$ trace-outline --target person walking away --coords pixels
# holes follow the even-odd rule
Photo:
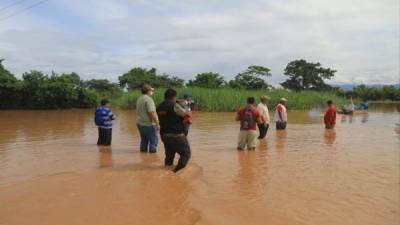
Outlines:
[[[102,99],[100,104],[101,105],[96,108],[95,115],[95,123],[97,127],[98,125],[98,138],[97,145],[103,145],[107,146],[111,145],[112,137],[112,121],[116,119],[111,109],[109,109],[110,105],[110,101],[107,99]]]
[[[278,130],[282,130],[286,129],[287,121],[288,119],[286,105],[286,101],[287,101],[285,97],[282,97],[280,100],[279,104],[277,105],[275,114],[276,128]]]
[[[261,97],[261,102],[258,104],[257,109],[260,111],[262,123],[259,123],[258,125],[259,131],[259,135],[258,139],[263,139],[266,135],[268,131],[269,127],[269,122],[270,120],[268,107],[268,103],[270,99],[268,96],[265,96]]]
[[[154,89],[150,85],[144,84],[141,89],[142,95],[138,99],[136,103],[136,107],[137,119],[136,123],[139,131],[141,140],[140,143],[140,152],[145,152],[156,153],[157,151],[158,138],[157,135],[157,130],[159,130],[159,123],[156,111],[156,107],[152,97]]]
[[[333,100],[328,100],[327,103],[328,107],[325,113],[324,118],[325,127],[326,129],[330,129],[334,128],[334,127],[336,123],[336,108],[332,101]]]
[[[184,111],[178,110],[176,99],[177,93],[174,89],[169,89],[165,91],[164,97],[164,101],[157,106],[157,113],[160,120],[160,132],[161,140],[163,141],[165,150],[165,158],[164,162],[167,167],[173,165],[174,158],[176,153],[180,155],[177,166],[172,171],[177,172],[182,169],[187,165],[189,160],[191,156],[191,151],[189,143],[184,133],[184,125],[183,123],[184,117],[188,115]]]
[[[259,110],[254,106],[255,101],[254,97],[248,97],[246,106],[238,110],[236,117],[236,121],[240,121],[240,129],[237,150],[243,150],[247,146],[247,150],[255,150],[257,139],[257,130],[256,132],[257,123],[262,123],[262,122]]]

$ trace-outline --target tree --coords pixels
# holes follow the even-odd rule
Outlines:
[[[197,74],[195,79],[193,80],[189,80],[188,84],[186,85],[191,86],[207,88],[218,88],[224,86],[226,83],[223,76],[218,73],[208,72],[204,73],[201,73]]]
[[[270,69],[266,67],[254,65],[251,65],[244,71],[236,75],[234,80],[230,81],[229,84],[232,88],[236,88],[257,89],[268,88],[270,87],[265,80],[267,76],[271,76]]]
[[[166,88],[175,87],[183,87],[184,83],[184,80],[179,78],[175,76],[171,76],[167,74],[163,74],[161,75],[157,75],[157,78],[155,84],[156,87],[168,87]]]
[[[165,74],[161,75],[157,75],[157,70],[154,68],[148,69],[137,67],[132,69],[128,72],[119,77],[120,85],[123,88],[128,88],[128,90],[132,90],[140,88],[144,84],[150,84],[154,87],[182,87],[184,82],[185,81],[174,76],[170,77],[169,75]]]
[[[92,80],[85,81],[83,85],[85,86],[83,87],[92,90],[94,90],[98,92],[104,93],[105,92],[112,94],[116,94],[120,92],[120,89],[118,84],[116,83],[111,83],[109,80],[105,79],[90,79]]]
[[[297,91],[304,90],[324,90],[331,89],[331,86],[327,85],[324,81],[326,79],[330,79],[334,76],[337,71],[329,68],[323,68],[319,62],[315,63],[308,62],[303,59],[295,60],[290,62],[286,67],[283,74],[289,77],[286,81],[280,84],[285,88]]]
[[[144,84],[146,83],[154,85],[157,76],[156,74],[156,70],[155,68],[147,69],[139,67],[135,67],[128,72],[119,77],[120,86],[123,88],[128,88],[128,90],[134,90],[139,88]]]
[[[13,107],[18,103],[19,99],[20,82],[18,81],[12,73],[5,69],[3,65],[2,66],[3,59],[0,59],[0,108],[8,108]]]
[[[395,87],[395,85],[387,85],[382,88],[383,95],[385,99],[388,99],[393,101],[398,100],[400,99],[400,90]]]

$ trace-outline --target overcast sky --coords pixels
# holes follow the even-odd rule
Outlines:
[[[393,0],[240,0],[51,0],[22,13],[21,11],[41,0],[0,0],[0,57],[5,59],[4,65],[18,77],[24,72],[33,69],[45,72],[77,72],[83,79],[98,78],[105,78],[116,81],[118,76],[136,66],[147,67],[156,67],[160,73],[166,73],[178,76],[187,80],[193,78],[197,73],[210,71],[221,73],[228,80],[250,65],[261,65],[270,68],[272,72],[269,82],[276,85],[284,80],[283,70],[289,61],[302,58],[312,62],[319,62],[325,67],[330,67],[338,71],[332,83],[399,83],[399,0]]]

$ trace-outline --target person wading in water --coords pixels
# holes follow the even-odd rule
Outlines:
[[[275,114],[276,128],[278,130],[282,130],[286,129],[287,121],[288,119],[286,106],[286,98],[282,97],[280,100],[280,103],[277,105]]]
[[[336,112],[337,114],[336,108],[332,101],[333,100],[328,100],[327,103],[328,107],[324,115],[324,119],[325,127],[326,129],[330,129],[334,128],[334,127],[336,123]]]
[[[141,139],[140,144],[140,152],[144,153],[149,151],[151,153],[156,153],[157,151],[158,138],[157,135],[157,130],[159,130],[159,122],[157,117],[155,104],[152,98],[153,93],[154,89],[148,84],[144,84],[141,89],[142,95],[138,99],[136,103],[136,109],[137,117],[136,119],[137,127],[139,131]]]
[[[254,97],[247,97],[247,105],[243,108],[239,109],[236,116],[236,121],[240,121],[240,129],[237,150],[243,150],[247,146],[247,150],[255,150],[257,142],[257,129],[256,131],[257,123],[262,123],[259,110],[253,105],[255,101]]]
[[[100,106],[96,108],[95,115],[95,123],[98,127],[98,138],[97,145],[103,145],[107,146],[111,145],[112,135],[112,121],[116,119],[113,113],[109,108],[110,102],[108,99],[102,99],[101,102]]]
[[[258,139],[263,139],[266,135],[268,131],[270,118],[269,116],[268,103],[270,99],[268,96],[263,96],[262,98],[261,96],[261,101],[258,105],[257,107],[260,112],[261,116],[262,123],[259,123],[258,125],[259,131],[259,135]]]
[[[183,124],[184,117],[188,115],[183,111],[178,109],[180,107],[176,101],[177,92],[173,89],[169,89],[165,91],[164,98],[165,99],[157,108],[157,113],[159,118],[160,124],[160,133],[161,139],[164,144],[165,150],[165,160],[164,162],[167,167],[173,165],[174,158],[177,152],[180,156],[177,166],[172,171],[177,172],[182,169],[186,166],[191,156],[191,151],[189,143],[185,134],[184,123]]]

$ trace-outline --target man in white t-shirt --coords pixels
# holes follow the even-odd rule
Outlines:
[[[261,115],[261,123],[258,124],[259,131],[259,135],[258,139],[264,139],[268,131],[270,118],[269,116],[268,103],[270,99],[268,96],[263,96],[262,98],[261,96],[261,101],[258,105],[257,107]]]
[[[286,98],[282,97],[280,100],[279,104],[277,105],[275,114],[276,128],[278,130],[282,130],[286,129],[287,120],[287,110],[285,104],[286,106]]]

